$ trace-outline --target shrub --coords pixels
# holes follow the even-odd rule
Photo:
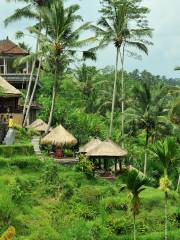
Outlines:
[[[8,161],[9,165],[14,166],[16,166],[21,169],[29,168],[33,168],[33,170],[38,169],[42,166],[42,162],[35,156],[17,156],[10,158]]]
[[[114,197],[110,197],[103,199],[101,202],[101,203],[104,208],[108,213],[112,213],[114,209],[117,210],[127,211],[128,209],[128,203],[127,201],[120,198]]]
[[[85,219],[86,220],[91,220],[95,219],[96,215],[97,217],[97,213],[96,211],[92,206],[88,206],[80,204],[76,209],[75,212],[78,216]]]
[[[77,164],[76,169],[86,174],[86,176],[91,178],[94,177],[94,167],[92,162],[84,155],[80,155],[79,159],[79,163]]]
[[[98,221],[94,222],[93,223],[91,227],[90,234],[91,232],[91,239],[96,240],[114,240],[119,239],[116,235],[112,233],[109,229],[103,226],[102,222],[96,222]]]
[[[43,172],[42,174],[42,178],[45,184],[50,185],[57,185],[59,182],[59,170],[58,166],[55,162],[51,161],[48,161],[44,166]]]
[[[123,217],[119,218],[113,217],[115,216],[110,216],[107,220],[106,225],[107,223],[107,227],[111,229],[111,231],[112,231],[118,235],[125,234],[129,233],[132,229],[132,221],[130,219]]]
[[[32,145],[30,144],[16,144],[14,145],[0,145],[0,155],[6,158],[7,158],[17,155],[25,155],[27,156],[32,155],[34,154],[34,150]]]
[[[12,200],[17,203],[21,202],[22,199],[26,197],[27,193],[29,193],[31,191],[33,183],[27,179],[25,179],[21,177],[16,177],[15,181],[13,185],[11,187]]]
[[[77,200],[81,202],[85,203],[89,205],[96,205],[98,201],[102,198],[102,193],[99,188],[93,187],[92,189],[92,186],[86,186],[84,187],[79,189],[79,190],[76,197],[78,197],[78,199]]]

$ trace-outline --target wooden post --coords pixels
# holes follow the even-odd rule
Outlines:
[[[29,72],[29,62],[27,60],[26,65],[26,74],[30,73]]]
[[[122,159],[119,159],[119,167],[121,173],[122,171]]]
[[[98,166],[99,164],[99,169],[101,169],[101,159],[99,157],[99,163]]]
[[[4,73],[5,75],[7,71],[6,66],[6,60],[4,56]]]
[[[115,176],[117,172],[117,159],[115,157]]]

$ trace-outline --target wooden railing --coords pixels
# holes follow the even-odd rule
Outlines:
[[[9,73],[5,74],[0,74],[1,76],[9,82],[28,82],[30,78],[30,74],[18,73]],[[33,75],[33,81],[35,81],[36,75]]]

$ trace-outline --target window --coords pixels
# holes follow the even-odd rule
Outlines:
[[[5,68],[4,63],[4,59],[2,58],[0,58],[0,74],[4,74],[4,70]]]

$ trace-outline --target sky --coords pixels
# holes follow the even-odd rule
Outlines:
[[[154,29],[153,36],[152,40],[154,45],[150,47],[148,56],[144,55],[143,56],[142,60],[134,59],[127,57],[125,61],[125,69],[128,71],[133,71],[134,69],[138,69],[141,71],[145,69],[156,75],[163,75],[169,78],[180,78],[180,72],[174,71],[175,66],[180,65],[180,29],[179,24],[180,16],[179,12],[180,6],[180,0],[144,0],[144,5],[150,8],[151,11],[148,17],[150,27]],[[23,5],[19,3],[9,3],[5,0],[0,0],[0,39],[4,39],[8,36],[12,40],[18,42],[15,38],[15,33],[20,30],[25,31],[26,27],[30,23],[26,20],[22,20],[18,22],[14,23],[10,25],[6,28],[4,26],[3,20],[7,17],[12,14],[15,9]],[[79,3],[81,7],[80,12],[86,22],[87,21],[96,22],[99,16],[98,10],[100,7],[99,0],[69,0],[70,2],[75,3]],[[107,65],[114,65],[115,61],[115,50],[113,46],[109,46],[109,47],[102,51],[98,52],[98,58],[96,64],[99,68],[103,68]],[[29,45],[34,45],[34,39],[26,37],[25,41],[27,41]]]

